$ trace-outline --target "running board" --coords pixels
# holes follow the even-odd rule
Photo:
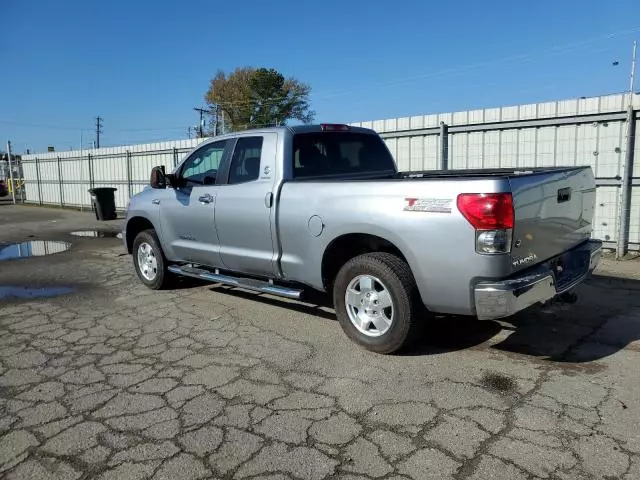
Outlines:
[[[169,265],[168,270],[172,273],[196,278],[215,283],[219,283],[231,286],[274,295],[287,298],[299,300],[302,296],[302,290],[299,290],[276,285],[270,281],[263,281],[254,279],[224,275],[220,274],[217,270],[214,272],[207,270],[190,266]]]

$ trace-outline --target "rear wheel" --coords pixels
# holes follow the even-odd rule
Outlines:
[[[140,233],[135,237],[133,245],[133,254],[134,266],[137,274],[141,281],[148,287],[155,290],[166,288],[170,283],[172,275],[167,269],[168,265],[156,234],[154,230],[150,229]]]
[[[342,328],[351,340],[369,350],[379,353],[394,353],[408,346],[415,338],[418,332],[419,315],[426,310],[421,304],[413,276],[406,262],[394,255],[381,252],[375,252],[358,256],[348,261],[340,270],[334,282],[333,297],[337,316]]]

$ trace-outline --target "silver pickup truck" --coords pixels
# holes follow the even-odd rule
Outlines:
[[[590,239],[595,205],[595,182],[591,167],[409,172],[399,172],[383,140],[373,130],[333,124],[250,130],[212,138],[199,145],[169,174],[162,166],[152,169],[150,186],[131,199],[122,238],[141,281],[153,290],[166,287],[177,274],[294,299],[314,290],[331,294],[339,323],[348,337],[365,348],[380,353],[394,353],[416,338],[419,326],[433,313],[469,315],[482,319],[499,319],[560,295],[575,299],[572,289],[590,274],[600,259],[601,243]]]

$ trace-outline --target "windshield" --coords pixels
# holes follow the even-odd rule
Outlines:
[[[328,175],[369,173],[395,171],[395,163],[383,140],[376,135],[363,133],[349,132],[316,132],[312,133],[302,133],[294,135],[293,144],[294,178],[305,178]]]

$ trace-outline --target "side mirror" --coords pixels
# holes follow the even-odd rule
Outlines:
[[[151,173],[150,182],[151,187],[155,189],[165,189],[167,186],[167,179],[165,173],[164,166],[157,166],[152,169]]]
[[[179,178],[174,174],[169,173],[165,175],[167,182],[168,186],[172,187],[174,189],[179,187],[177,178]]]

